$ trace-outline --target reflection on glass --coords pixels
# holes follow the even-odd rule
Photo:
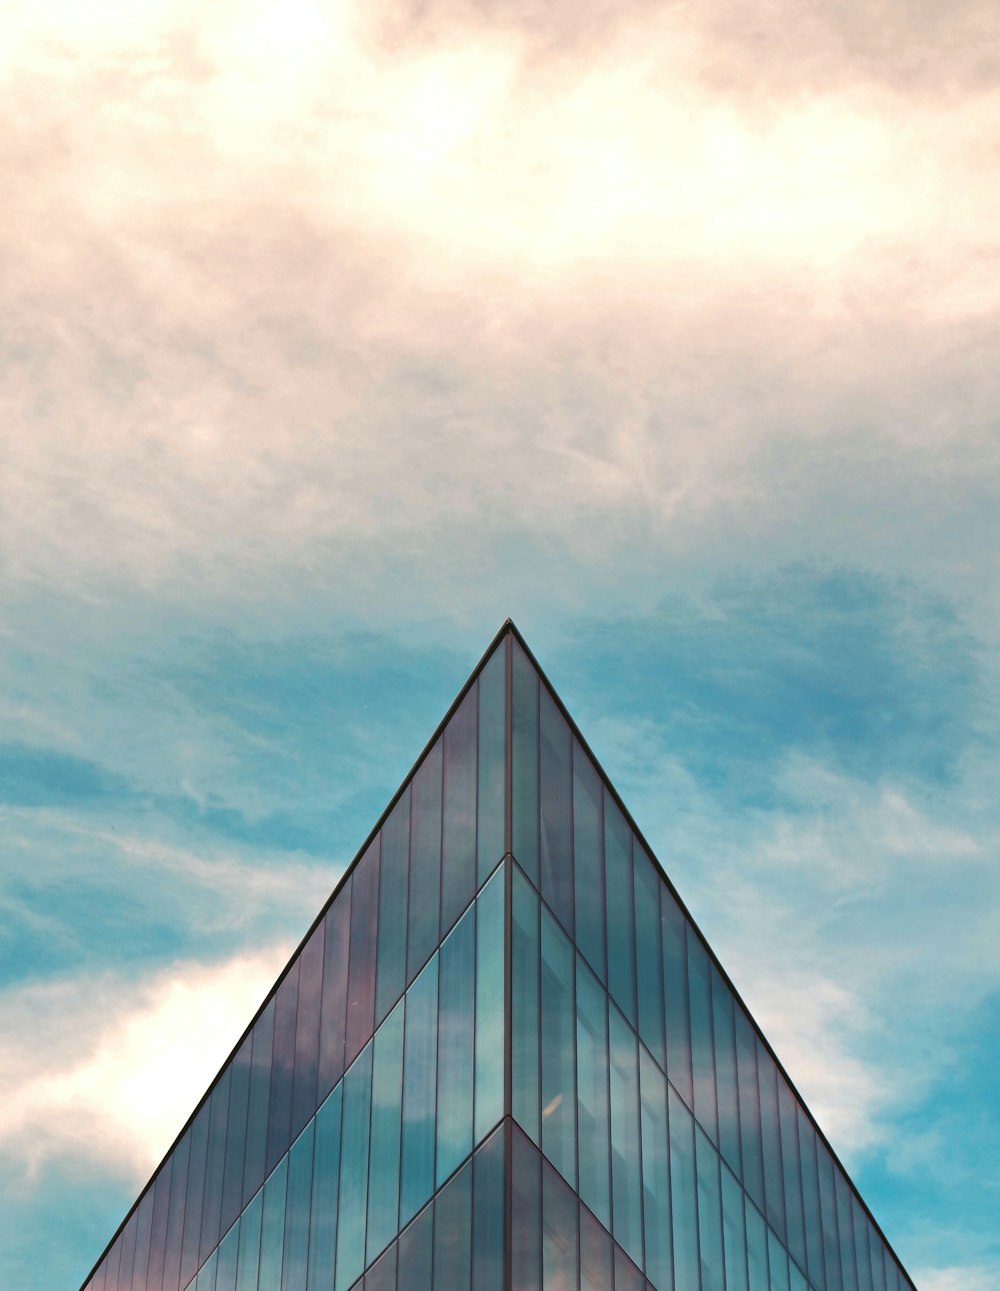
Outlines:
[[[540,874],[542,895],[564,928],[572,935],[574,928],[574,911],[572,837],[572,748],[569,728],[545,686],[540,690]]]
[[[397,1291],[428,1291],[432,1281],[433,1247],[433,1228],[434,1210],[433,1205],[428,1205],[401,1235],[398,1244],[397,1275]]]
[[[469,1291],[471,1271],[471,1234],[472,1166],[468,1161],[436,1197],[435,1204],[434,1265],[433,1291]]]
[[[673,1245],[675,1285],[698,1291],[700,1267],[696,1190],[696,1175],[694,1153],[694,1129],[692,1116],[674,1090],[670,1087],[668,1105]]]
[[[611,1118],[613,1227],[614,1238],[638,1263],[642,1263],[642,1214],[641,1205],[642,1185],[640,1165],[638,1052],[635,1036],[616,1008],[609,1009]]]
[[[542,1163],[542,1221],[543,1291],[577,1291],[578,1265],[577,1226],[578,1202],[575,1195],[546,1160]]]
[[[345,1076],[343,1084],[343,1117],[337,1248],[336,1253],[336,1291],[341,1291],[350,1286],[364,1267],[369,1145],[370,1107],[372,1076],[373,1042],[369,1041],[358,1059]]]
[[[608,987],[611,995],[632,1025],[636,1025],[635,944],[631,844],[631,833],[620,811],[609,795],[605,793],[604,811],[605,823],[605,885],[607,922]]]
[[[410,792],[406,789],[381,829],[375,1010],[374,1021],[377,1026],[399,998],[405,986],[406,968],[406,943],[409,867]]]
[[[505,707],[505,645],[501,644],[485,666],[479,679],[477,827],[477,882],[482,884],[504,853]]]
[[[538,884],[538,675],[515,640],[512,644],[512,802],[512,850],[516,859],[534,883]]]
[[[257,1291],[263,1199],[263,1188],[256,1193],[241,1217],[239,1227],[239,1242],[236,1291]]]
[[[435,1112],[437,1057],[438,957],[434,956],[407,992],[402,1099],[402,1124],[400,1221],[405,1224],[431,1195],[434,1186]]]
[[[438,739],[416,772],[411,785],[411,837],[408,916],[407,979],[411,980],[424,965],[439,939],[440,874],[442,827],[442,740]]]
[[[514,1126],[511,1137],[512,1145],[511,1281],[512,1291],[541,1291],[541,1223],[542,1203],[541,1180],[541,1159],[526,1138]]]
[[[475,1100],[475,1138],[478,1143],[503,1115],[504,1081],[504,924],[505,868],[500,866],[476,899]]]
[[[436,1175],[439,1186],[471,1150],[473,1133],[474,989],[474,907],[470,907],[442,945],[439,958],[438,1098],[437,1105],[437,1154]]]
[[[441,932],[448,931],[474,894],[476,873],[476,761],[478,702],[478,685],[474,684],[444,730],[444,789],[441,900]]]
[[[515,867],[513,875],[512,912],[512,1074],[512,1115],[537,1144],[540,1140],[539,1040],[538,1033],[539,1009],[539,904],[530,887]]]
[[[343,1085],[338,1083],[315,1117],[313,1171],[307,1281],[308,1291],[332,1291],[334,1259],[336,1247],[340,1169],[341,1120]]]
[[[698,1221],[702,1291],[725,1291],[719,1156],[701,1129],[697,1127],[695,1138],[697,1175]]]
[[[406,1000],[400,1000],[374,1038],[367,1214],[367,1258],[370,1262],[392,1239],[398,1230],[398,1214],[401,1112],[400,1093],[402,1086],[404,1013]]]
[[[606,995],[582,959],[577,958],[577,1073],[579,1140],[579,1192],[586,1203],[607,1228],[611,1226],[609,1156],[610,1122],[609,1091],[609,1057]]]
[[[669,1182],[669,1139],[667,1119],[667,1085],[661,1071],[646,1052],[640,1048],[641,1135],[643,1190],[643,1214],[645,1237],[645,1269],[647,1276],[659,1291],[669,1291],[672,1285],[671,1217]]]
[[[281,1278],[281,1291],[303,1291],[307,1283],[310,1216],[315,1130],[315,1120],[311,1120],[290,1149],[288,1157],[288,1173]]]
[[[472,1291],[500,1291],[503,1285],[504,1203],[504,1130],[502,1126],[478,1149],[473,1159],[473,1246]]]
[[[603,849],[602,786],[596,770],[578,743],[573,741],[573,828],[576,942],[587,961],[602,980],[606,980]]]
[[[576,1094],[574,1076],[574,1049],[573,954],[572,945],[543,906],[541,928],[541,1114],[542,1148],[548,1158],[571,1184],[576,1185]]]
[[[659,890],[661,881],[650,860],[638,842],[633,842],[633,856],[639,1034],[662,1068],[666,1071],[661,937],[659,911]]]
[[[281,1285],[281,1280],[288,1160],[286,1155],[265,1182],[263,1193],[263,1209],[261,1230],[259,1288],[278,1289]]]
[[[744,1211],[744,1194],[738,1182],[729,1170],[723,1166],[721,1172],[725,1269],[727,1291],[747,1291],[748,1281]]]

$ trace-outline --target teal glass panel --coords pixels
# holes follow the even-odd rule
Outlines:
[[[397,1281],[397,1249],[394,1243],[366,1274],[364,1281],[364,1291],[396,1291]]]
[[[185,1286],[197,1273],[199,1262],[199,1250],[204,1204],[205,1172],[208,1149],[210,1116],[212,1101],[210,1097],[201,1107],[191,1126],[191,1149],[184,1218],[184,1231],[181,1250],[180,1277],[181,1285]],[[222,1163],[220,1159],[218,1184],[221,1190]],[[220,1158],[224,1156],[224,1142],[221,1146]]]
[[[297,999],[301,960],[294,961],[275,994],[275,1014],[270,1089],[266,1159],[266,1172],[270,1172],[289,1146],[294,1069]]]
[[[702,1291],[726,1291],[722,1226],[720,1163],[716,1150],[700,1127],[696,1127],[695,1137],[698,1203],[698,1224]]]
[[[873,1291],[887,1291],[885,1279],[885,1267],[883,1255],[883,1244],[874,1227],[869,1224],[869,1246],[871,1261]]]
[[[203,1195],[201,1209],[200,1242],[200,1258],[205,1259],[209,1251],[217,1244],[222,1229],[221,1211],[227,1139],[230,1133],[229,1113],[233,1071],[231,1065],[222,1074],[212,1094]],[[239,1130],[234,1125],[232,1134]]]
[[[642,1182],[641,1175],[638,1054],[636,1037],[615,1007],[609,1009],[612,1188],[613,1235],[616,1241],[641,1265],[643,1249],[642,1220]]]
[[[378,1026],[403,993],[406,973],[406,945],[409,865],[410,791],[407,787],[382,827],[381,837],[375,1012],[374,1025]]]
[[[435,1113],[437,1061],[438,959],[436,955],[415,980],[406,995],[405,1041],[402,1098],[402,1132],[400,1210],[400,1220],[404,1225],[430,1197],[434,1189]]]
[[[469,1160],[435,1198],[434,1271],[433,1291],[469,1291],[471,1275],[471,1252],[472,1164]]]
[[[614,1252],[615,1276],[615,1291],[645,1291],[645,1282],[639,1269],[631,1262],[620,1248],[616,1248]]]
[[[804,1271],[807,1263],[805,1239],[803,1200],[798,1142],[798,1122],[796,1101],[785,1079],[779,1074],[777,1080],[779,1121],[786,1218],[786,1232],[789,1251]]]
[[[667,1082],[649,1054],[640,1049],[641,1132],[644,1230],[645,1234],[645,1270],[648,1278],[659,1291],[669,1291],[673,1284],[669,1171],[669,1140],[667,1114]]]
[[[735,1176],[723,1165],[721,1169],[721,1183],[726,1291],[748,1291],[748,1278],[744,1208],[744,1194]]]
[[[687,920],[665,886],[661,886],[661,928],[663,947],[663,970],[667,1043],[667,1071],[671,1081],[690,1109],[693,1105],[693,1084],[691,1062],[691,1037],[687,959]]]
[[[502,1126],[476,1151],[473,1160],[473,1243],[472,1291],[502,1291],[504,1270],[504,1157],[505,1133]]]
[[[475,1100],[475,1142],[479,1142],[503,1114],[504,1084],[504,903],[505,868],[500,866],[480,893],[476,902]]]
[[[318,1105],[317,1095],[323,975],[324,930],[320,927],[313,931],[300,954],[298,1001],[295,1032],[294,1063],[290,1135],[293,1140],[314,1114]]]
[[[899,1291],[904,1285],[905,1279],[901,1277],[897,1264],[887,1249],[884,1251],[887,1291]]]
[[[539,926],[539,901],[516,867],[513,874],[512,913],[512,1074],[512,1115],[534,1142],[540,1143],[539,1039],[539,973],[540,969]]]
[[[350,877],[335,899],[324,920],[324,958],[318,1082],[318,1098],[321,1102],[341,1078],[344,1072],[350,928],[353,883]]]
[[[585,1206],[581,1206],[579,1214],[580,1230],[580,1255],[581,1291],[605,1291],[613,1285],[612,1246],[610,1235]]]
[[[605,884],[603,858],[603,786],[596,770],[578,742],[573,742],[573,819],[575,934],[576,944],[592,968],[602,980],[606,981],[605,921],[604,904]]]
[[[190,1153],[190,1129],[183,1136],[172,1152],[173,1165],[172,1170],[168,1220],[166,1234],[163,1282],[164,1291],[178,1291],[180,1262],[188,1168]]]
[[[397,1291],[428,1291],[432,1284],[434,1209],[433,1205],[428,1205],[403,1232],[398,1240],[397,1279]]]
[[[266,1141],[274,1012],[273,997],[254,1025],[253,1035],[250,1084],[243,1180],[243,1202],[244,1206],[263,1181]]]
[[[539,777],[540,789],[540,878],[542,895],[564,928],[572,935],[574,928],[574,898],[572,836],[572,747],[569,727],[546,687],[541,686],[539,705],[540,743]]]
[[[769,1270],[771,1291],[790,1291],[789,1274],[789,1265],[787,1253],[774,1231],[768,1228]]]
[[[850,1189],[842,1172],[834,1165],[833,1171],[836,1195],[839,1241],[841,1256],[842,1275],[845,1291],[858,1291],[856,1255],[853,1237],[852,1198]]]
[[[604,799],[605,841],[605,887],[607,924],[608,987],[610,994],[633,1026],[637,1025],[635,970],[635,939],[631,847],[632,835],[618,807],[606,791]]]
[[[610,1195],[610,1156],[609,1051],[607,1020],[607,996],[581,957],[577,957],[577,1093],[579,1152],[579,1172],[578,1191],[585,1202],[607,1228],[611,1226]]]
[[[761,1127],[765,1189],[765,1215],[768,1222],[783,1240],[786,1233],[783,1174],[780,1134],[776,1067],[770,1055],[758,1039],[757,1052],[758,1086],[761,1115]]]
[[[259,1291],[278,1291],[281,1285],[281,1277],[288,1164],[288,1157],[285,1155],[264,1184],[261,1235],[259,1283]]]
[[[794,1263],[790,1261],[789,1266],[789,1275],[790,1291],[809,1291],[809,1286],[805,1276]]]
[[[636,937],[638,1028],[640,1036],[663,1070],[666,1070],[662,968],[662,954],[659,909],[659,892],[662,882],[650,859],[637,841],[633,839],[635,923]]]
[[[307,1285],[309,1291],[332,1291],[337,1234],[340,1164],[342,1098],[344,1085],[337,1085],[316,1114],[315,1129]]]
[[[349,1066],[372,1035],[373,1027],[377,946],[376,942],[379,890],[380,836],[376,836],[353,871],[345,1048],[345,1066]]]
[[[576,1184],[576,1099],[574,1064],[575,1057],[574,957],[572,945],[544,906],[541,915],[541,1113],[542,1151],[574,1188]]]
[[[501,643],[482,670],[478,684],[478,780],[477,803],[477,882],[480,887],[505,852],[504,800],[505,794],[505,643]]]
[[[718,1144],[719,1134],[711,995],[711,967],[707,951],[697,936],[693,932],[687,938],[691,1031],[691,1045],[694,1109],[696,1117],[714,1143]]]
[[[405,1000],[400,1000],[374,1038],[367,1218],[367,1261],[371,1262],[397,1234],[398,1227],[401,1120],[401,1093],[403,1074],[403,1040]]]
[[[672,1225],[675,1286],[684,1288],[688,1291],[699,1291],[700,1257],[698,1238],[697,1191],[693,1117],[674,1090],[670,1087],[668,1102]]]
[[[338,1230],[335,1286],[337,1291],[350,1287],[364,1267],[371,1092],[372,1080],[373,1043],[369,1042],[343,1079],[343,1122],[341,1140],[341,1168],[339,1186]]]
[[[288,1157],[288,1172],[281,1271],[281,1291],[303,1291],[307,1284],[313,1159],[316,1119],[309,1122],[291,1147]],[[265,1211],[268,1200],[265,1194]]]
[[[874,1291],[872,1280],[870,1253],[868,1238],[868,1221],[856,1196],[852,1198],[852,1215],[857,1274],[859,1291]]]
[[[734,1024],[734,999],[717,968],[712,965],[712,986],[713,1034],[716,1076],[717,1108],[719,1120],[719,1147],[723,1157],[738,1177],[742,1174],[738,1090]]]
[[[438,1099],[437,1106],[437,1147],[436,1178],[439,1187],[471,1150],[473,1133],[474,1047],[474,977],[475,969],[474,906],[470,908],[442,944],[439,961]]]
[[[542,1237],[543,1291],[576,1291],[579,1273],[578,1236],[577,1229],[579,1204],[576,1196],[547,1160],[542,1162]]]
[[[511,1132],[512,1163],[511,1224],[512,1232],[511,1255],[511,1291],[541,1291],[542,1244],[541,1229],[542,1205],[541,1180],[541,1158],[523,1134],[515,1126]]]
[[[194,1284],[196,1291],[216,1291],[217,1285],[217,1268],[219,1251],[216,1247],[198,1274]]]
[[[539,681],[537,673],[516,641],[512,641],[512,848],[514,856],[537,887],[539,877],[538,850],[538,703]]]
[[[476,884],[476,767],[478,700],[478,687],[474,684],[448,723],[443,734],[444,788],[441,898],[441,933],[447,932],[474,895]]]
[[[819,1190],[816,1148],[817,1141],[815,1131],[803,1110],[798,1108],[798,1132],[802,1178],[807,1257],[807,1274],[812,1285],[820,1291],[825,1291],[826,1285],[821,1203]]]
[[[408,915],[407,980],[411,980],[427,961],[439,940],[440,874],[442,830],[442,740],[438,739],[417,770],[411,783],[411,835],[410,880]]]
[[[263,1203],[263,1188],[255,1194],[239,1220],[239,1243],[236,1287],[238,1291],[257,1291],[261,1236],[261,1227]]]
[[[763,1210],[764,1204],[764,1187],[759,1098],[757,1074],[757,1048],[756,1037],[749,1021],[741,1008],[735,1009],[735,1023],[743,1173],[744,1186],[756,1204]]]
[[[834,1165],[831,1157],[823,1142],[817,1142],[817,1158],[823,1230],[823,1240],[826,1269],[826,1279],[828,1291],[844,1291],[834,1178]]]
[[[220,1232],[227,1232],[241,1210],[243,1170],[252,1059],[252,1035],[247,1035],[241,1044],[231,1064],[231,1073],[220,1218]],[[202,1240],[200,1244],[200,1255],[203,1260],[211,1248],[211,1235],[203,1225]]]
[[[761,1214],[747,1197],[745,1206],[749,1284],[749,1291],[770,1291],[767,1251],[767,1235],[766,1224]]]

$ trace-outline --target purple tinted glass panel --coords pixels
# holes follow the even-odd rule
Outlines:
[[[758,1039],[757,1051],[758,1077],[765,1186],[766,1218],[771,1226],[782,1240],[786,1240],[786,1230],[777,1084],[777,1072],[774,1061]]]
[[[410,790],[406,789],[381,829],[378,930],[376,984],[375,1023],[377,1027],[403,993],[405,985],[410,818]]]
[[[606,1291],[613,1283],[612,1263],[613,1255],[610,1235],[586,1207],[580,1206],[581,1291]]]
[[[693,1087],[686,941],[688,932],[687,921],[666,887],[661,886],[661,906],[663,949],[663,960],[668,1076],[681,1094],[689,1108],[693,1107]]]
[[[479,678],[477,827],[477,858],[478,884],[483,884],[505,851],[505,765],[506,757],[505,718],[505,670],[506,644],[502,643],[485,666]]]
[[[503,1286],[504,1258],[504,1165],[505,1131],[501,1126],[477,1151],[473,1159],[473,1252],[472,1291],[500,1291]]]
[[[151,1230],[152,1226],[155,1188],[149,1188],[140,1203],[136,1215],[137,1222],[136,1229],[135,1252],[132,1272],[131,1291],[143,1291],[147,1284],[147,1272],[149,1260]]]
[[[478,687],[474,684],[444,730],[443,829],[441,883],[441,936],[448,931],[473,897],[476,883],[476,809]]]
[[[364,1282],[365,1291],[396,1291],[397,1281],[397,1248],[394,1243],[367,1272]]]
[[[633,840],[633,862],[637,972],[638,1012],[638,1027],[640,1035],[662,1069],[666,1069],[659,891],[661,881],[651,861],[638,842]]]
[[[323,972],[324,941],[322,928],[316,928],[300,954],[298,1000],[295,1035],[295,1046],[290,1138],[294,1138],[317,1109],[317,1089]]]
[[[756,1054],[756,1036],[743,1010],[736,1006],[735,1017],[743,1173],[744,1186],[760,1209],[764,1207],[764,1186]]]
[[[427,1291],[432,1284],[433,1240],[434,1207],[432,1203],[424,1209],[401,1235],[398,1242],[397,1281],[397,1291]]]
[[[190,1132],[191,1144],[180,1268],[180,1286],[185,1287],[197,1270],[199,1263],[200,1241],[205,1182],[205,1173],[208,1150],[211,1103],[210,1098],[202,1106],[192,1124]]]
[[[373,1027],[379,870],[379,837],[375,838],[353,873],[347,1008],[345,1069],[351,1064],[372,1034]]]
[[[119,1291],[128,1291],[131,1286],[134,1261],[138,1214],[134,1212],[128,1222],[120,1238],[121,1248],[121,1259],[119,1268],[118,1283]]]
[[[275,1016],[269,1100],[266,1163],[266,1173],[270,1172],[289,1146],[296,1039],[296,1019],[300,961],[296,961],[291,967],[278,989],[275,999]]]
[[[512,1291],[541,1291],[541,1157],[517,1127],[513,1126],[511,1131],[512,1161],[512,1216],[511,1283]]]
[[[574,930],[573,856],[572,851],[572,750],[570,730],[545,686],[540,691],[540,862],[541,893],[565,929],[572,935]]]
[[[343,1075],[345,1042],[352,889],[352,880],[349,879],[334,901],[324,920],[324,955],[318,1087],[317,1098],[321,1102]]]
[[[220,1232],[226,1232],[239,1214],[242,1198],[242,1182],[252,1057],[252,1035],[247,1035],[244,1039],[231,1064],[230,1088],[220,1221]],[[206,1258],[208,1250],[203,1243],[201,1254],[202,1261]]]
[[[200,1257],[203,1261],[217,1243],[220,1235],[221,1204],[228,1122],[229,1097],[231,1085],[231,1067],[224,1072],[212,1094],[201,1231]]]
[[[542,1162],[542,1232],[543,1288],[576,1288],[579,1270],[577,1229],[579,1209],[579,1201],[576,1195],[547,1161]]]
[[[615,1251],[615,1291],[645,1291],[645,1281],[640,1272],[626,1255],[622,1249],[616,1246]]]
[[[472,1165],[470,1160],[463,1166],[438,1195],[435,1201],[434,1278],[434,1291],[469,1291],[471,1275],[471,1233]]]
[[[275,1002],[272,998],[255,1024],[253,1034],[250,1087],[247,1124],[243,1185],[243,1201],[244,1207],[263,1182],[266,1145],[271,1062],[273,1039]]]
[[[512,682],[512,852],[536,887],[538,883],[538,701],[539,681],[538,674],[517,642],[513,641]]]
[[[442,742],[439,738],[415,773],[411,787],[411,825],[407,965],[407,981],[412,980],[426,962],[439,940],[440,886],[442,813]]]
[[[190,1131],[182,1137],[172,1153],[173,1165],[171,1181],[168,1218],[166,1232],[163,1281],[163,1291],[177,1291],[179,1283],[180,1262],[190,1148]]]
[[[595,768],[578,743],[573,744],[573,829],[576,941],[585,958],[602,981],[606,981],[605,921],[604,908],[605,887],[603,849],[602,785]]]

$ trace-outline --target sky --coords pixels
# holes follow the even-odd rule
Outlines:
[[[505,616],[514,617],[922,1291],[1000,1289],[1000,379],[1000,16],[994,0],[323,0],[12,0],[0,16],[0,1098],[0,1291],[77,1287]]]

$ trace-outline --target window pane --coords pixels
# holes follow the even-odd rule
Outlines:
[[[270,1171],[289,1146],[290,1133],[292,1088],[294,1068],[297,999],[300,962],[296,960],[280,985],[275,997],[275,1018],[268,1118],[266,1170]]]
[[[768,1229],[769,1270],[771,1291],[790,1291],[787,1254],[773,1230]]]
[[[642,1262],[642,1238],[639,1109],[638,1055],[636,1037],[613,1006],[610,1010],[609,1029],[611,1045],[611,1097],[613,1232],[615,1239],[638,1263]]]
[[[376,962],[376,932],[378,899],[380,839],[375,838],[353,873],[346,1030],[345,1065],[349,1066],[373,1032],[374,995]]]
[[[301,951],[299,973],[298,1002],[296,1022],[294,1068],[290,1136],[293,1140],[317,1109],[317,1098],[324,945],[323,928],[317,928]]]
[[[263,1193],[263,1211],[261,1231],[259,1286],[261,1291],[276,1291],[281,1285],[281,1277],[288,1160],[286,1155],[265,1182]]]
[[[512,1115],[537,1144],[540,1140],[539,1042],[538,1035],[539,1001],[539,904],[530,887],[515,867],[513,875],[512,982]]]
[[[190,1131],[187,1131],[173,1150],[173,1164],[165,1249],[163,1284],[164,1291],[178,1291],[180,1261],[190,1148]]]
[[[667,1116],[667,1082],[657,1066],[645,1051],[640,1050],[642,1168],[643,1180],[643,1212],[645,1236],[645,1269],[647,1276],[659,1291],[670,1291],[672,1283],[671,1216],[669,1180],[669,1140]]]
[[[689,1108],[693,1106],[693,1089],[691,1063],[691,1042],[687,958],[687,920],[665,886],[661,886],[661,905],[664,985],[667,1041],[667,1069],[671,1082],[680,1093]]]
[[[467,1162],[438,1195],[435,1201],[434,1276],[434,1291],[469,1291],[471,1270],[471,1211],[472,1173],[471,1162]]]
[[[339,1083],[316,1114],[315,1129],[308,1269],[308,1291],[332,1291],[337,1229],[341,1138],[341,1120],[343,1085]]]
[[[836,1192],[839,1241],[843,1280],[845,1291],[858,1291],[856,1259],[853,1237],[852,1202],[851,1191],[842,1172],[834,1165],[833,1170]]]
[[[473,1260],[472,1291],[502,1291],[504,1256],[504,1145],[505,1131],[501,1126],[477,1151],[473,1159]]]
[[[579,1138],[579,1192],[585,1202],[607,1228],[611,1226],[609,1167],[610,1161],[609,1052],[607,1021],[607,995],[579,956],[577,962],[577,1070]]]
[[[281,1281],[282,1291],[304,1291],[307,1281],[307,1261],[310,1232],[310,1214],[315,1122],[311,1120],[292,1146],[289,1156]]]
[[[398,1228],[401,1110],[400,1092],[402,1087],[404,1014],[405,1002],[401,999],[374,1038],[373,1075],[368,1185],[367,1260],[372,1261],[396,1235]]]
[[[397,1291],[428,1291],[432,1283],[434,1206],[429,1204],[401,1235],[398,1244],[397,1275]]]
[[[856,1197],[852,1197],[852,1215],[859,1291],[873,1291],[870,1254],[868,1238],[868,1222],[860,1203]]]
[[[800,1107],[798,1114],[799,1141],[802,1176],[808,1266],[807,1271],[810,1282],[821,1291],[825,1291],[826,1285],[823,1245],[822,1214],[819,1190],[815,1130]]]
[[[691,1114],[671,1087],[669,1091],[669,1109],[670,1167],[675,1285],[689,1291],[697,1291],[700,1284],[699,1277],[700,1260],[696,1203],[696,1177],[694,1153],[694,1128]]]
[[[698,1219],[702,1291],[725,1291],[719,1156],[702,1129],[696,1128],[696,1150],[698,1205]]]
[[[512,1157],[512,1210],[511,1281],[512,1291],[538,1291],[541,1286],[541,1224],[542,1206],[540,1166],[541,1159],[524,1135],[515,1127],[511,1131]]]
[[[505,869],[500,867],[476,900],[476,997],[475,1020],[475,1141],[479,1142],[503,1116],[504,1082],[504,897]]]
[[[538,700],[539,680],[537,674],[518,643],[513,641],[512,679],[513,683],[512,708],[512,848],[515,858],[537,886],[538,880]]]
[[[476,870],[476,764],[478,700],[477,685],[474,684],[444,730],[444,804],[441,893],[441,932],[448,931],[474,895]]]
[[[790,1252],[802,1269],[806,1269],[806,1257],[803,1204],[798,1143],[798,1121],[796,1101],[786,1081],[779,1074],[778,1081],[778,1101],[788,1244]]]
[[[710,965],[708,954],[699,938],[693,933],[687,937],[691,1030],[694,1113],[714,1143],[718,1143],[718,1112],[717,1108]]]
[[[134,1262],[138,1211],[131,1216],[120,1238],[122,1249],[118,1283],[119,1291],[129,1291],[132,1281],[132,1275]]]
[[[633,840],[638,1007],[638,1024],[639,1034],[662,1068],[666,1070],[662,968],[662,954],[659,909],[661,880],[651,861],[637,841]]]
[[[713,964],[712,979],[713,1035],[716,1065],[717,1106],[719,1118],[719,1143],[721,1154],[739,1178],[741,1174],[740,1128],[734,1024],[734,1002],[730,990]]]
[[[747,1197],[745,1206],[749,1281],[749,1291],[770,1291],[767,1252],[766,1226],[763,1217]]]
[[[883,1244],[873,1226],[869,1226],[869,1244],[871,1259],[873,1287],[875,1291],[887,1291],[885,1277],[885,1266],[883,1254]]]
[[[321,1101],[343,1076],[346,1024],[348,961],[350,934],[351,904],[353,881],[349,879],[326,914],[324,932],[324,957],[318,1093],[318,1097]]]
[[[257,1192],[241,1217],[239,1227],[239,1242],[237,1280],[237,1291],[257,1291],[263,1202],[263,1188]]]
[[[199,1252],[204,1199],[206,1158],[208,1153],[210,1116],[213,1098],[209,1098],[202,1106],[191,1126],[191,1149],[185,1209],[180,1269],[180,1285],[185,1287],[197,1271],[200,1263]],[[218,1184],[221,1189],[221,1150]],[[224,1152],[224,1143],[220,1146]]]
[[[151,1187],[144,1196],[137,1211],[136,1238],[131,1287],[131,1291],[144,1291],[147,1285],[147,1272],[153,1211],[154,1191]]]
[[[721,1172],[723,1215],[723,1227],[726,1282],[726,1291],[747,1291],[748,1279],[746,1256],[746,1240],[744,1216],[744,1194],[737,1180],[726,1167],[722,1167]]]
[[[239,1214],[242,1203],[242,1188],[247,1119],[252,1065],[252,1035],[247,1035],[236,1054],[231,1065],[230,1092],[223,1169],[223,1182],[220,1215],[220,1232],[227,1232]],[[203,1224],[200,1248],[202,1260],[211,1248],[210,1234]]]
[[[605,885],[603,859],[602,785],[596,770],[578,743],[573,743],[573,845],[574,851],[576,943],[590,965],[602,980],[606,980],[604,899]]]
[[[381,830],[379,894],[375,1021],[377,1027],[400,997],[405,987],[410,815],[410,792],[406,789]]]
[[[397,1261],[397,1247],[393,1244],[367,1273],[364,1282],[364,1291],[396,1291]]]
[[[631,833],[616,804],[606,791],[604,798],[605,838],[605,884],[607,919],[608,986],[610,994],[632,1024],[636,1026],[635,947],[631,846]]]
[[[402,1102],[403,1106],[400,1220],[404,1225],[432,1194],[434,1187],[435,1115],[437,1054],[438,961],[436,955],[413,983],[406,995],[404,1063]]]
[[[541,888],[543,896],[565,929],[572,935],[574,927],[573,907],[572,806],[571,735],[568,726],[545,686],[540,690],[540,808],[541,812],[540,853]]]
[[[574,1048],[573,952],[571,943],[543,907],[541,927],[541,1027],[542,1061],[541,1120],[543,1152],[573,1186],[576,1182],[576,1096],[574,1076]]]
[[[834,1168],[832,1160],[824,1144],[817,1141],[817,1156],[827,1285],[828,1291],[844,1291],[834,1180]]]
[[[613,1282],[612,1261],[612,1245],[610,1236],[596,1219],[585,1207],[580,1207],[581,1291],[607,1291]]]
[[[350,1286],[364,1267],[365,1238],[373,1045],[370,1041],[346,1075],[343,1084],[343,1118],[337,1249],[336,1258],[336,1291]]]
[[[221,1205],[226,1146],[229,1128],[229,1109],[232,1072],[231,1066],[224,1072],[212,1094],[200,1237],[200,1256],[203,1260],[218,1241],[221,1230]]]
[[[468,910],[442,945],[440,953],[439,983],[437,1150],[436,1178],[439,1186],[471,1151],[473,1130],[474,990],[474,907]]]
[[[218,1256],[216,1276],[216,1291],[236,1291],[239,1247],[240,1224],[236,1223],[231,1227],[218,1248]]]
[[[477,863],[478,885],[482,884],[504,854],[505,738],[505,644],[501,644],[484,668],[479,677],[477,832]]]
[[[619,1247],[614,1251],[615,1273],[615,1291],[645,1291],[645,1282],[640,1272]]]
[[[547,1161],[542,1162],[542,1225],[543,1291],[577,1291],[578,1269],[578,1202],[576,1196]]]
[[[410,856],[409,927],[407,957],[407,979],[411,980],[426,962],[439,940],[440,871],[442,828],[442,742],[439,738],[414,775],[411,787],[411,846]]]
[[[161,1167],[156,1177],[152,1219],[147,1281],[151,1291],[158,1291],[162,1288],[165,1251],[173,1158],[169,1156]]]
[[[756,1037],[744,1012],[738,1006],[735,1011],[735,1022],[744,1186],[758,1205],[763,1209],[764,1195],[759,1097],[756,1065]]]
[[[218,1248],[216,1248],[199,1272],[197,1278],[193,1284],[195,1291],[217,1291],[217,1280]]]
[[[783,1177],[779,1123],[776,1067],[770,1055],[758,1040],[757,1050],[758,1070],[758,1085],[761,1114],[761,1124],[765,1189],[765,1215],[772,1228],[783,1238],[786,1234]]]

